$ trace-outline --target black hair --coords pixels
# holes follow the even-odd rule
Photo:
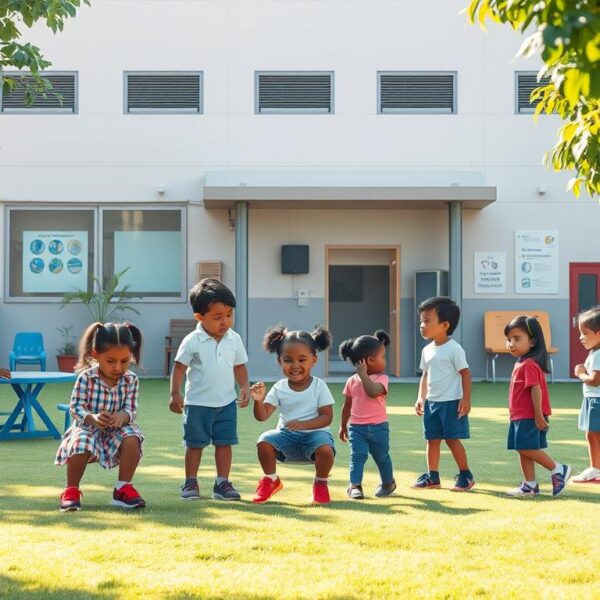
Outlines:
[[[198,282],[189,292],[189,300],[194,313],[198,313],[204,315],[214,303],[222,303],[227,306],[234,308],[236,307],[236,301],[234,296],[230,289],[217,279],[205,278]]]
[[[330,347],[332,340],[330,333],[324,327],[318,327],[311,333],[299,330],[289,331],[284,325],[281,324],[268,328],[263,339],[263,346],[266,351],[270,353],[277,353],[277,357],[281,356],[283,345],[287,343],[302,343],[309,347],[309,348],[314,355]]]
[[[339,355],[345,361],[350,361],[353,365],[357,365],[361,361],[377,353],[381,347],[388,347],[390,343],[390,338],[388,333],[382,330],[378,330],[372,335],[363,335],[356,338],[351,338],[342,342],[339,347]]]
[[[422,312],[434,309],[440,323],[448,322],[449,326],[447,332],[450,336],[455,330],[458,325],[460,318],[460,308],[450,297],[444,296],[435,296],[427,299],[420,303],[418,310],[419,316]]]
[[[537,318],[531,316],[521,315],[514,318],[508,323],[504,329],[504,334],[506,338],[512,329],[518,329],[527,334],[530,338],[534,340],[534,344],[530,350],[519,359],[531,358],[539,365],[541,369],[547,373],[551,372],[548,366],[549,358],[542,328]]]
[[[74,371],[81,371],[93,366],[94,362],[92,355],[92,350],[94,350],[99,354],[108,351],[113,346],[127,346],[133,355],[135,364],[140,366],[142,343],[142,334],[139,328],[128,322],[120,323],[107,323],[95,322],[86,329],[81,338],[79,345],[79,359]]]
[[[596,306],[581,312],[578,316],[578,323],[583,326],[595,333],[600,332],[600,305],[596,305]]]

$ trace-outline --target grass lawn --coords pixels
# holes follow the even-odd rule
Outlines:
[[[506,384],[475,384],[468,451],[477,483],[472,492],[460,494],[444,489],[415,492],[408,486],[425,465],[420,419],[413,414],[416,384],[392,384],[389,402],[393,462],[398,489],[393,498],[377,499],[371,495],[379,481],[372,460],[368,461],[364,484],[368,499],[352,503],[345,496],[349,448],[340,442],[331,482],[332,505],[313,507],[310,503],[313,470],[310,465],[281,466],[279,472],[286,487],[269,503],[254,506],[250,500],[260,474],[255,454],[255,440],[266,425],[255,422],[250,409],[239,413],[240,444],[235,451],[232,479],[244,497],[241,503],[222,503],[209,499],[214,471],[211,448],[200,472],[201,501],[184,503],[178,497],[183,471],[180,417],[168,412],[168,385],[165,379],[142,381],[139,422],[146,435],[145,455],[134,481],[149,505],[144,511],[129,513],[108,506],[116,474],[91,464],[82,483],[83,511],[60,514],[56,502],[64,484],[65,469],[52,466],[57,440],[0,442],[0,597],[58,599],[95,598],[217,598],[221,599],[310,598],[346,599],[426,597],[438,598],[489,597],[600,597],[598,535],[600,486],[569,487],[562,498],[551,498],[548,473],[539,471],[543,497],[511,500],[502,494],[521,480],[516,454],[505,449],[507,427]],[[582,386],[574,384],[552,384],[550,390],[554,411],[549,434],[551,455],[574,466],[575,472],[587,465],[586,443],[576,424]],[[70,385],[46,386],[41,399],[57,425],[63,420],[54,406],[69,397]],[[448,451],[442,456],[442,485],[449,487],[456,470]],[[13,396],[5,386],[0,397],[0,410],[12,409]],[[337,400],[335,430],[341,407],[341,385],[331,385]]]

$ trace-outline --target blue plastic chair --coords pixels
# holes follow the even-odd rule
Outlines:
[[[15,336],[12,350],[9,355],[10,370],[15,371],[17,364],[28,365],[32,365],[39,364],[42,371],[46,371],[46,353],[44,349],[43,337],[41,333],[37,332],[18,332]]]

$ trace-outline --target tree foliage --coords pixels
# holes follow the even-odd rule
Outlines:
[[[8,67],[31,72],[31,77],[6,77],[2,78],[3,93],[9,93],[18,85],[22,85],[25,89],[25,97],[28,102],[32,102],[37,94],[46,95],[51,89],[50,82],[38,73],[51,66],[51,62],[44,57],[40,48],[22,39],[22,27],[31,28],[39,21],[45,22],[46,26],[56,33],[63,30],[65,19],[76,16],[76,10],[83,4],[89,5],[89,0],[0,0],[0,73]]]
[[[600,0],[471,0],[466,12],[471,22],[477,22],[484,28],[487,19],[509,25],[515,30],[527,35],[517,55],[526,57],[539,54],[544,63],[537,78],[550,77],[550,83],[533,90],[531,101],[537,101],[536,118],[541,113],[557,113],[566,123],[558,130],[558,139],[554,147],[544,155],[544,163],[556,170],[570,170],[576,173],[567,186],[578,197],[582,185],[591,196],[600,195]]]

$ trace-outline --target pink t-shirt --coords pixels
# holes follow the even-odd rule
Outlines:
[[[388,376],[384,374],[379,374],[369,375],[369,378],[374,382],[382,384],[385,390],[385,393],[374,398],[367,395],[367,394],[357,373],[348,379],[345,385],[343,392],[344,396],[348,396],[352,398],[351,415],[349,421],[350,424],[376,424],[387,422],[386,403],[386,398],[389,382]]]

